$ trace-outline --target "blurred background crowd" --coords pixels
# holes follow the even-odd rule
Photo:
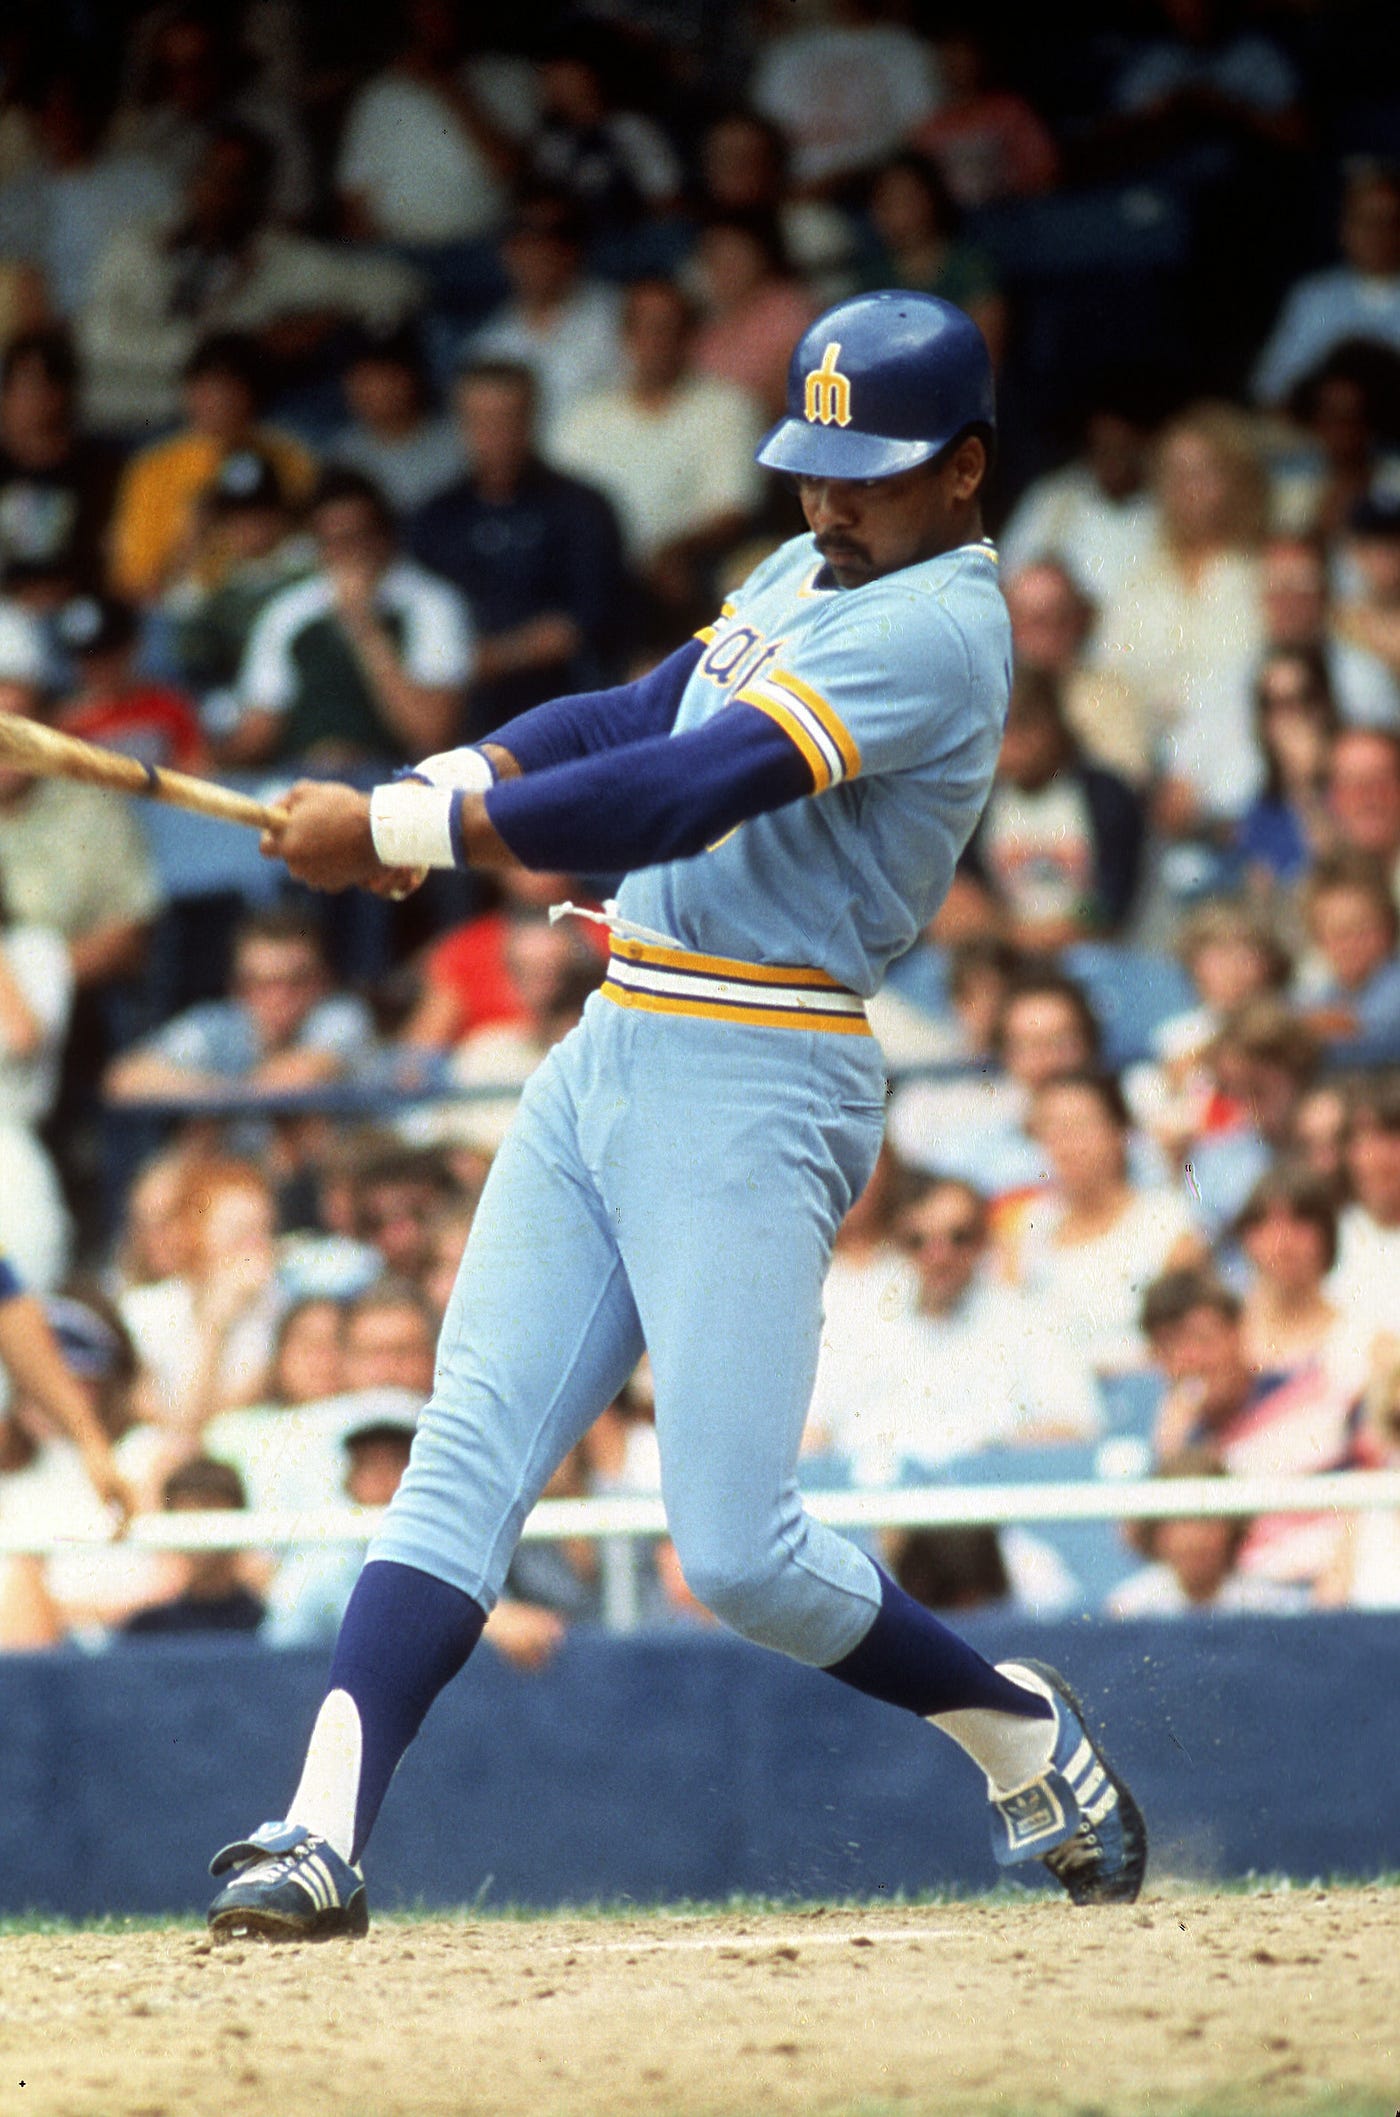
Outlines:
[[[995,790],[944,911],[871,1010],[891,1070],[890,1148],[839,1244],[808,1442],[814,1485],[1325,1470],[1400,1463],[1400,89],[1383,0],[1159,0],[1057,8],[1005,35],[980,12],[915,0],[527,0],[505,23],[443,0],[351,11],[308,0],[206,5],[10,0],[0,24],[0,705],[156,762],[224,775],[269,797],[308,771],[374,781],[548,697],[637,674],[688,636],[765,552],[802,526],[793,494],[753,464],[798,335],[830,299],[892,284],[946,295],[974,314],[998,364],[1002,430],[989,506],[1016,643],[1016,681]],[[400,1476],[473,1206],[521,1084],[601,980],[599,930],[546,909],[601,901],[615,877],[435,878],[406,904],[312,899],[259,859],[251,835],[0,767],[0,1253],[46,1304],[58,1343],[144,1509],[380,1505]],[[1380,1514],[894,1534],[885,1555],[930,1604],[1140,1613],[1400,1604],[1400,1523]],[[163,1556],[129,1547],[0,1560],[0,1648],[222,1624],[290,1642],[332,1637],[357,1554],[308,1544],[290,1555]],[[15,1387],[0,1425],[0,1525],[80,1532],[99,1506],[42,1390]],[[527,1547],[488,1637],[527,1666],[603,1605],[596,1545]],[[555,1481],[559,1493],[655,1491],[658,1471],[644,1370]],[[638,1553],[634,1605],[654,1621],[701,1621],[665,1544]]]

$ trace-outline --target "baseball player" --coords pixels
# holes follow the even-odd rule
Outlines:
[[[1146,1864],[1144,1824],[1059,1675],[1035,1662],[992,1667],[840,1535],[806,1515],[794,1474],[819,1346],[822,1287],[837,1226],[871,1174],[881,1136],[886,1081],[863,1003],[936,911],[989,790],[1009,689],[1009,628],[978,506],[995,424],[989,357],[970,318],[938,298],[889,291],[843,302],[813,324],[792,357],[787,414],[763,441],[758,460],[795,477],[809,530],[765,560],[699,636],[635,684],[554,701],[366,796],[326,783],[296,786],[263,846],[311,886],[397,889],[431,866],[626,873],[614,914],[609,974],[576,1029],[533,1076],[486,1187],[440,1337],[435,1382],[404,1478],[348,1606],[300,1783],[285,1814],[216,1855],[215,1933],[304,1938],[363,1933],[368,1915],[359,1858],[394,1769],[436,1695],[475,1647],[524,1521],[550,1473],[650,1350],[667,1518],[684,1575],[698,1598],[736,1631],[933,1722],[985,1770],[997,1861],[1040,1859],[1079,1903],[1136,1897]]]

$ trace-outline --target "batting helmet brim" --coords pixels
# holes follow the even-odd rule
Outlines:
[[[829,426],[788,416],[771,429],[757,450],[757,461],[766,468],[795,475],[842,480],[869,480],[894,476],[933,460],[947,444],[946,438],[897,439]]]

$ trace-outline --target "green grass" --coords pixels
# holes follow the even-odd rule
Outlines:
[[[465,1920],[521,1924],[555,1919],[615,1922],[636,1918],[685,1920],[733,1917],[801,1918],[817,1912],[861,1914],[880,1909],[918,1910],[970,1906],[1024,1905],[1058,1900],[1007,1881],[987,1890],[948,1888],[922,1892],[891,1892],[877,1896],[809,1899],[739,1893],[726,1899],[599,1899],[550,1909],[492,1900],[489,1876],[475,1900],[449,1907],[412,1903],[376,1913],[376,1923],[417,1923]],[[1331,1894],[1400,1888],[1400,1871],[1369,1878],[1347,1876],[1300,1879],[1283,1875],[1256,1874],[1221,1882],[1167,1879],[1163,1884],[1173,1900],[1305,1895],[1322,1889]],[[200,1912],[103,1915],[83,1920],[37,1911],[0,1916],[0,1935],[77,1933],[112,1934],[202,1929]],[[1351,2111],[1338,2109],[1337,2117],[1351,2117]],[[1397,2104],[1391,2102],[1386,2117],[1392,2117]]]

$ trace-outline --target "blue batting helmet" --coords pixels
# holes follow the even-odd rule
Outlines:
[[[935,296],[892,290],[858,296],[830,308],[809,327],[794,351],[789,369],[786,416],[766,435],[757,460],[769,468],[805,476],[859,480],[891,476],[930,461],[972,425],[995,429],[995,404],[991,362],[981,333],[965,311]]]

